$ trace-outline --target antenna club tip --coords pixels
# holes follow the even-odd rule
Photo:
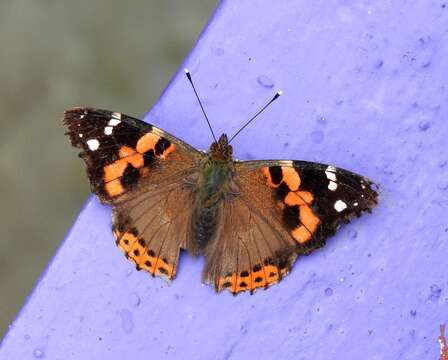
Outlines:
[[[280,90],[277,92],[278,96],[280,96],[284,93],[282,92],[284,91]]]
[[[185,68],[184,70],[185,74],[189,74],[190,72],[188,68]]]

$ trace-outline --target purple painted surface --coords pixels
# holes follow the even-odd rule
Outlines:
[[[4,340],[0,352],[0,359],[125,359],[249,359],[436,359],[439,349],[437,342],[439,323],[448,322],[448,221],[447,81],[448,68],[448,8],[443,1],[296,1],[229,1],[222,4],[184,65],[190,68],[216,132],[233,132],[280,88],[286,93],[234,143],[236,158],[294,158],[332,163],[366,175],[382,184],[381,203],[372,216],[366,216],[341,229],[325,248],[297,261],[291,274],[280,284],[253,296],[246,294],[234,297],[226,293],[216,295],[212,288],[199,283],[203,261],[183,254],[177,279],[170,285],[135,270],[115,246],[111,231],[111,211],[91,198]],[[211,143],[207,128],[184,74],[180,71],[146,119],[202,149]]]

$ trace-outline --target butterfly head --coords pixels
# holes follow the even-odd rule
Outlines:
[[[209,154],[211,160],[218,161],[231,161],[232,159],[233,149],[231,145],[229,143],[228,138],[226,134],[222,134],[218,140],[213,142],[210,147]]]

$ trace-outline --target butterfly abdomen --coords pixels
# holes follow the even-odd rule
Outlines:
[[[196,245],[200,248],[204,248],[208,244],[215,234],[217,225],[219,209],[219,205],[217,205],[212,207],[199,209],[198,210],[193,218],[193,232],[195,235],[195,241]]]
[[[226,162],[221,162],[209,161],[204,164],[197,183],[194,210],[192,221],[192,227],[195,245],[203,249],[210,241],[216,233],[217,226],[219,219],[219,213],[227,193],[231,176],[231,165]]]

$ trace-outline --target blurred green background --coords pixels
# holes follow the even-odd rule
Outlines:
[[[144,0],[130,2],[98,0],[0,0],[0,185],[1,197],[0,216],[1,222],[0,247],[0,339],[4,334],[76,217],[89,192],[89,188],[83,165],[65,137],[61,121],[64,108],[80,105],[85,105],[115,110],[139,117],[150,109],[194,43],[217,3],[209,0],[166,1]]]

